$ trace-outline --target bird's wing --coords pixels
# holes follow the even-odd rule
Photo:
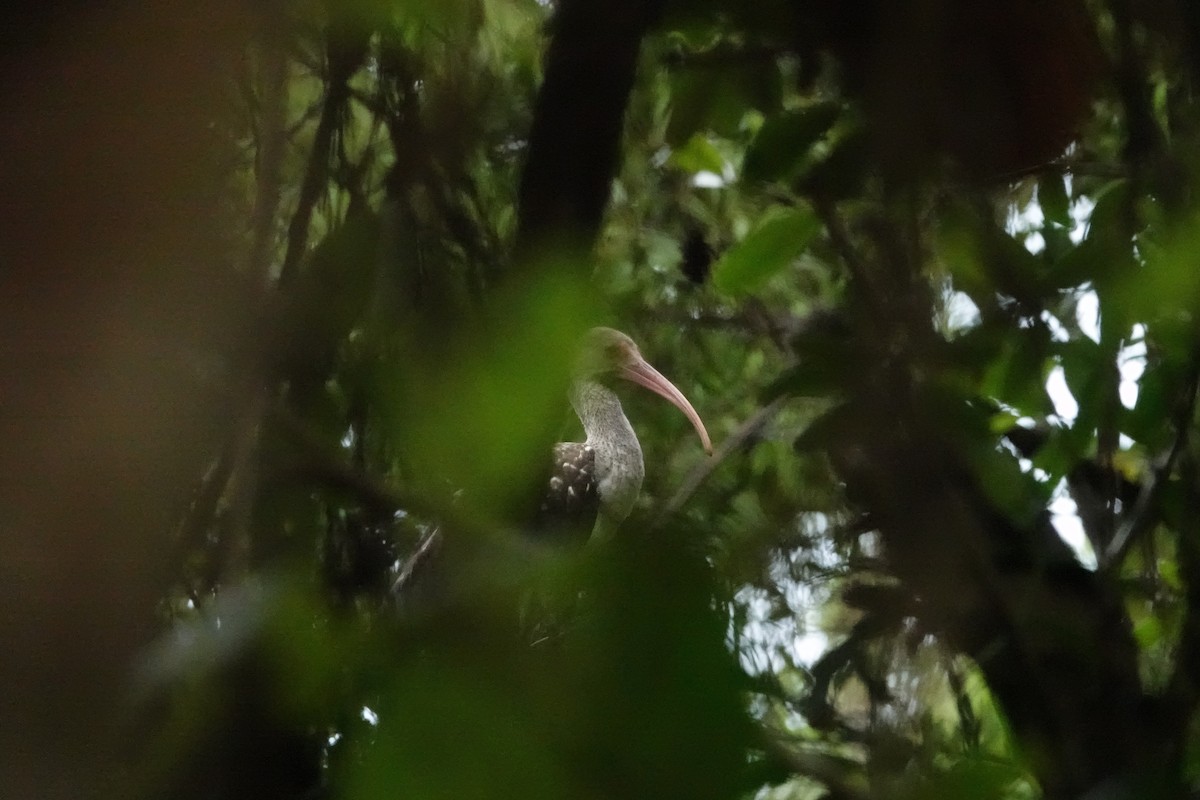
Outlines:
[[[535,527],[536,534],[545,538],[564,541],[586,541],[594,526],[599,509],[594,448],[582,443],[557,443],[554,448],[552,469],[543,494]]]

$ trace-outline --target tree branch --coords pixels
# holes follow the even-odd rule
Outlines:
[[[842,756],[796,749],[794,739],[771,732],[766,732],[763,737],[767,751],[786,765],[790,770],[825,785],[835,797],[850,800],[866,800],[873,796],[864,766],[858,762]]]
[[[348,81],[366,58],[367,32],[344,29],[331,23],[327,36],[328,79],[325,100],[315,134],[295,211],[288,226],[287,245],[279,280],[281,285],[286,286],[295,279],[297,270],[306,251],[311,218],[316,204],[325,190],[329,174],[329,163],[333,150],[334,138],[344,120],[349,94]]]
[[[1153,470],[1143,483],[1134,507],[1126,516],[1106,550],[1101,554],[1100,567],[1110,573],[1118,569],[1132,544],[1150,531],[1158,521],[1158,503],[1162,489],[1187,445],[1189,433],[1196,410],[1197,396],[1200,392],[1200,354],[1195,354],[1183,397],[1177,405],[1172,421],[1176,434],[1170,449],[1159,457]]]
[[[278,405],[271,413],[272,421],[281,427],[293,442],[302,449],[305,459],[296,471],[331,488],[348,491],[353,494],[366,509],[381,516],[389,517],[401,509],[422,512],[435,512],[432,508],[410,498],[403,497],[385,482],[375,476],[351,466],[317,436],[291,411]]]
[[[665,505],[656,520],[656,524],[673,515],[688,501],[699,487],[728,456],[745,445],[747,441],[769,423],[790,398],[782,395],[757,411],[740,425],[736,431],[721,442],[713,456],[698,463],[683,480],[673,496]]]

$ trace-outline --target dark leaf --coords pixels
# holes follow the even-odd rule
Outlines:
[[[1066,190],[1064,175],[1058,172],[1049,172],[1040,179],[1038,186],[1037,199],[1047,223],[1052,223],[1065,227],[1070,227],[1069,201]]]
[[[784,112],[766,120],[746,152],[743,169],[743,177],[749,181],[787,181],[793,178],[808,158],[808,151],[831,127],[841,113],[840,105],[833,102],[819,102],[798,110]]]
[[[752,108],[768,113],[777,107],[780,99],[780,78],[778,70],[772,62],[758,62],[725,69],[708,67],[682,68],[675,75],[671,95],[671,115],[666,134],[667,144],[678,146],[700,131],[710,131],[719,136],[730,138],[737,136],[744,115]]]

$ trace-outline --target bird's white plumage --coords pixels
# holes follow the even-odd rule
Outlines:
[[[586,435],[585,443],[561,443],[555,446],[555,476],[548,485],[549,495],[542,504],[543,517],[550,517],[554,511],[567,520],[581,521],[583,513],[592,513],[595,519],[593,535],[603,536],[611,532],[630,514],[640,492],[644,476],[643,454],[638,438],[623,412],[619,397],[601,381],[604,375],[627,380],[660,395],[681,410],[693,424],[706,451],[711,454],[711,442],[698,414],[684,395],[642,357],[636,344],[626,335],[613,329],[600,327],[590,331],[579,358],[569,396],[571,404],[582,424]]]
[[[600,502],[599,514],[614,525],[628,516],[640,491],[644,475],[644,463],[639,441],[623,412],[620,401],[614,392],[601,384],[581,379],[573,385],[570,397],[572,406],[582,423],[587,438],[585,444],[594,450],[597,491]]]

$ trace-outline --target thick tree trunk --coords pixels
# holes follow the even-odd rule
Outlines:
[[[516,245],[518,265],[541,254],[545,248],[564,245],[574,249],[589,247],[597,234],[618,161],[625,111],[634,80],[642,38],[660,14],[661,0],[562,0],[551,25],[552,38],[545,60],[545,78],[536,103],[527,157],[519,191],[519,228]]]

